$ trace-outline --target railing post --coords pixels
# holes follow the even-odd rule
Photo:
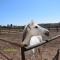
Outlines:
[[[25,51],[24,47],[21,47],[21,60],[25,60],[25,55],[24,51]]]

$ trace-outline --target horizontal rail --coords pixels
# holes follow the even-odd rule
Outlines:
[[[20,47],[21,47],[25,46],[21,43],[20,44],[9,41],[8,41],[4,39],[0,39],[1,41],[6,42],[13,45]]]
[[[24,49],[23,44],[19,44],[12,42],[4,40],[5,39],[0,39],[1,41],[9,43],[13,45],[21,47],[21,51],[22,53],[21,52],[22,58],[22,60],[25,60],[25,57],[24,52],[37,47],[48,43],[51,41],[52,41],[57,38],[60,37],[60,35],[56,35],[58,36],[53,37],[50,39],[47,40],[49,41],[43,41],[43,42],[32,46],[26,47]],[[6,55],[2,52],[0,52],[0,54],[2,54],[6,59],[11,60],[13,60],[11,58]],[[23,57],[23,55],[24,55],[24,56]]]
[[[34,46],[30,46],[25,48],[25,50],[28,50],[36,47],[47,43],[57,38],[60,37],[60,35],[56,35],[58,36],[55,36],[50,39],[49,38],[47,42],[46,41],[42,41],[44,42],[38,44]],[[21,42],[20,44],[9,41],[8,41],[4,39],[0,39],[1,41],[6,42],[13,45],[20,47],[24,47],[24,46]]]
[[[58,36],[53,37],[50,39],[47,40],[49,41],[43,41],[43,42],[32,46],[26,47],[25,46],[25,51],[28,51],[29,50],[37,47],[48,43],[51,41],[52,41],[57,38],[60,37],[60,35],[56,35]]]

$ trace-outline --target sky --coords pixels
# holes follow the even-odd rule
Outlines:
[[[30,21],[31,23],[31,19],[32,20],[38,23],[56,23],[60,22],[60,0],[0,0],[0,25],[5,25],[9,24],[18,25],[25,25],[29,23]]]

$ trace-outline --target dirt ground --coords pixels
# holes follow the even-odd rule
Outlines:
[[[21,60],[21,50],[20,50],[20,47],[13,45],[3,41],[4,41],[0,40],[0,60]],[[5,32],[0,32],[0,39],[3,39],[9,41],[20,44],[22,39],[22,34],[23,32],[19,32],[19,31],[15,32],[14,31],[11,32],[11,31],[10,32],[7,32],[5,31]],[[42,55],[41,54],[43,54],[43,53],[41,53],[41,50],[44,50],[45,51],[42,47],[38,47],[38,48],[36,48],[36,53],[33,55],[33,53],[31,52],[31,50],[30,51],[28,51],[25,53],[26,56],[25,56],[26,57],[26,60],[45,60],[41,58]],[[59,40],[60,40],[60,38],[56,39],[55,41],[49,43],[43,46],[46,49],[47,48],[47,50],[50,50],[51,51],[52,48],[47,48],[47,47],[54,47],[53,51],[56,51],[57,49],[60,49],[60,41]],[[56,31],[56,29],[50,29],[50,35],[49,38],[50,38],[57,35],[60,34],[60,28],[58,32]],[[39,50],[37,51],[37,49]],[[49,56],[51,56],[49,55]],[[42,48],[42,49],[41,48]],[[46,59],[45,59],[46,60]],[[49,59],[48,60],[49,60]]]

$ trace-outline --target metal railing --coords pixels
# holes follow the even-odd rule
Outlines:
[[[56,35],[58,36],[55,36],[50,39],[47,40],[49,41],[43,41],[43,42],[32,46],[26,47],[24,47],[22,43],[20,44],[19,44],[9,41],[2,39],[0,39],[1,41],[6,42],[13,45],[17,46],[21,48],[21,60],[25,60],[25,53],[23,52],[30,50],[39,46],[41,46],[50,42],[53,41],[53,40],[58,38],[59,36],[60,38],[60,35]],[[1,54],[7,59],[10,60],[12,60],[12,59],[8,57],[1,52],[0,53]]]

